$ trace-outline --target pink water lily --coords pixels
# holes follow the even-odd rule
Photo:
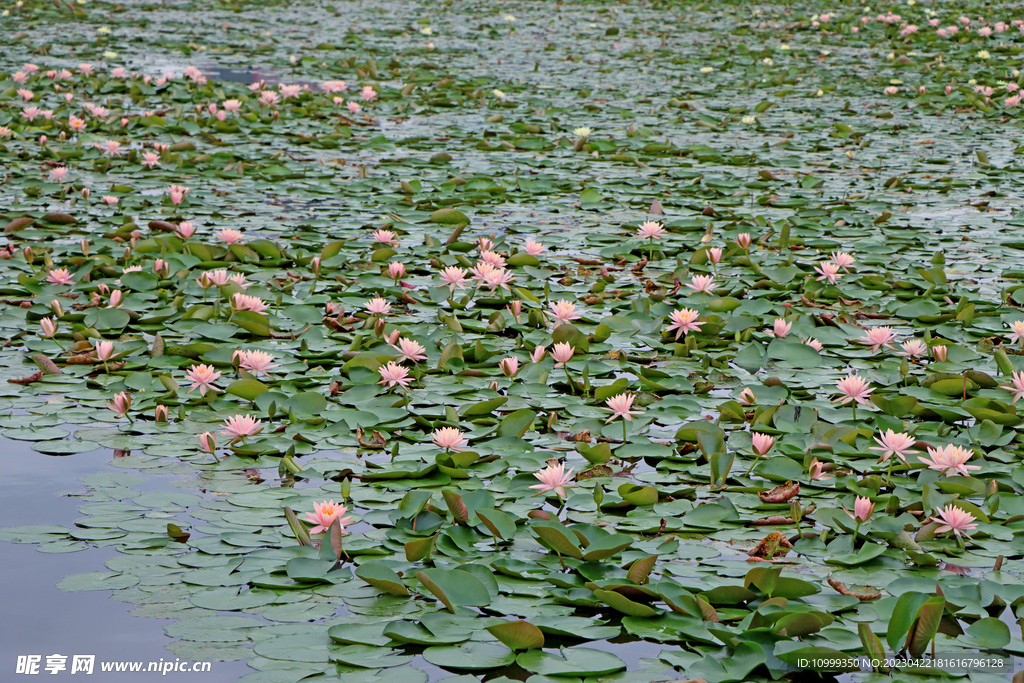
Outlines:
[[[866,497],[857,496],[855,502],[853,513],[843,507],[844,511],[860,524],[867,521],[873,513],[875,508],[875,503]]]
[[[408,369],[390,360],[386,365],[380,367],[378,371],[382,378],[377,384],[386,384],[390,389],[397,385],[406,388],[408,384],[412,382],[413,378],[408,376]]]
[[[606,400],[606,407],[602,410],[610,410],[613,414],[604,422],[609,423],[617,417],[621,417],[626,421],[632,421],[634,415],[642,415],[644,411],[636,411],[630,410],[637,395],[627,392],[612,397]]]
[[[547,314],[556,320],[560,324],[567,323],[582,317],[577,313],[575,304],[565,300],[560,300],[557,302],[548,304],[551,309]]]
[[[442,282],[448,286],[451,293],[457,288],[461,290],[465,288],[465,284],[467,280],[467,270],[456,266],[448,266],[442,271],[441,278]]]
[[[915,339],[910,339],[901,343],[902,350],[898,355],[910,358],[921,358],[928,352],[928,346],[923,340]]]
[[[511,356],[502,359],[499,363],[499,368],[506,377],[511,378],[517,373],[519,365],[519,359]]]
[[[684,285],[695,293],[712,294],[715,287],[714,276],[709,276],[699,275],[693,277],[691,282]]]
[[[406,266],[401,262],[392,262],[388,264],[387,273],[390,278],[394,280],[398,280],[406,274]]]
[[[881,326],[867,330],[864,336],[858,340],[861,343],[870,346],[872,352],[877,353],[882,346],[891,347],[891,342],[896,339],[897,334],[890,326]]]
[[[535,495],[540,495],[553,490],[559,497],[563,498],[567,497],[566,488],[571,487],[573,469],[569,469],[567,473],[563,463],[549,465],[533,475],[542,483],[528,487],[538,491]]]
[[[745,406],[756,405],[757,401],[757,397],[754,391],[750,388],[746,386],[740,393],[738,400],[740,404]]]
[[[679,340],[680,334],[685,335],[691,332],[699,331],[704,322],[696,322],[700,315],[696,310],[684,308],[680,310],[676,310],[671,313],[669,317],[672,322],[664,331],[671,333],[675,329],[675,339]]]
[[[870,404],[869,396],[873,390],[870,386],[868,382],[858,375],[850,375],[836,382],[836,386],[841,395],[832,402],[838,402],[844,405],[853,401],[863,404]]]
[[[1024,320],[1016,320],[1009,323],[1010,330],[1011,332],[1009,336],[1010,343],[1015,343],[1020,342],[1023,348],[1024,346]]]
[[[100,341],[95,344],[94,348],[98,359],[105,362],[114,357],[114,343],[109,341]]]
[[[745,250],[749,249],[752,242],[751,234],[747,233],[741,233],[736,237],[735,241],[736,245]]]
[[[541,345],[537,345],[533,350],[530,355],[531,361],[535,363],[539,363],[544,358],[546,354],[546,350],[545,346]],[[570,356],[571,359],[571,353]]]
[[[771,337],[782,338],[788,335],[792,327],[792,323],[782,318],[776,318],[774,321],[772,330],[766,330],[764,333]]]
[[[401,353],[398,360],[399,363],[406,361],[418,362],[428,359],[424,346],[415,340],[409,339],[399,339],[397,345],[391,345]]]
[[[106,406],[111,410],[120,416],[125,416],[130,409],[131,405],[131,396],[123,391],[114,396],[113,400]]]
[[[528,254],[534,256],[538,256],[547,248],[542,244],[533,240],[528,240],[524,246],[524,251]]]
[[[802,340],[802,343],[809,346],[813,348],[820,353],[822,351],[823,347],[822,343],[818,340],[814,338],[807,338]]]
[[[933,359],[937,362],[943,362],[947,360],[948,354],[948,349],[946,345],[938,344],[931,347],[931,352]]]
[[[850,254],[845,252],[838,251],[831,254],[831,262],[840,268],[848,272],[855,262],[855,258]]]
[[[57,331],[57,323],[52,319],[48,317],[45,317],[40,320],[40,325],[44,337],[49,338],[54,337]]]
[[[456,428],[447,427],[443,427],[435,430],[432,434],[432,440],[434,444],[443,449],[458,452],[463,451],[468,442],[461,431]]]
[[[665,233],[664,228],[661,223],[653,221],[647,221],[640,225],[636,236],[640,239],[660,240]]]
[[[910,435],[906,433],[896,433],[892,428],[881,434],[880,438],[876,437],[875,440],[878,446],[869,447],[870,450],[881,452],[879,462],[884,462],[894,455],[904,462],[906,462],[906,455],[917,452],[910,448],[915,444],[915,439]]]
[[[261,350],[246,350],[242,351],[236,350],[233,354],[232,359],[238,358],[239,363],[239,367],[248,371],[257,377],[261,374],[269,376],[269,371],[277,367],[273,362],[275,358],[272,354]]]
[[[204,364],[192,365],[190,369],[186,372],[188,379],[193,382],[192,386],[185,393],[189,393],[198,387],[201,396],[205,396],[208,391],[217,389],[213,384],[222,374],[212,366]]]
[[[940,448],[928,447],[927,451],[930,458],[919,457],[920,462],[927,464],[929,469],[936,470],[948,477],[955,476],[970,476],[970,471],[982,469],[981,467],[967,464],[974,455],[972,451],[954,444],[949,444]]]
[[[394,246],[398,246],[398,241],[396,235],[393,231],[382,229],[378,229],[373,232],[372,237],[374,241]]]
[[[314,512],[306,513],[305,520],[315,525],[308,532],[314,534],[327,532],[337,521],[342,534],[347,534],[343,527],[353,523],[353,518],[344,516],[349,511],[346,506],[337,504],[332,500],[320,502],[313,502]]]
[[[64,285],[73,284],[74,282],[73,278],[68,269],[64,268],[59,268],[50,270],[46,279],[47,282],[56,285]]]
[[[762,457],[771,449],[775,442],[775,438],[769,435],[757,432],[752,433],[752,447],[757,454]]]
[[[228,244],[241,244],[244,238],[244,234],[240,231],[233,229],[222,229],[217,231],[216,236],[219,240]]]
[[[815,267],[815,271],[819,273],[819,277],[815,278],[818,281],[826,281],[830,284],[836,284],[841,277],[839,264],[829,261],[822,261]]]
[[[1013,371],[1012,376],[1011,385],[1001,385],[999,388],[1013,392],[1013,397],[1011,403],[1014,404],[1019,400],[1024,397],[1024,371]]]
[[[199,437],[200,444],[203,451],[213,454],[217,449],[217,440],[215,435],[211,432],[208,431],[201,434]]]
[[[247,310],[257,313],[261,313],[270,307],[269,305],[258,297],[237,293],[232,296],[232,307],[237,311]]]
[[[392,305],[381,297],[376,297],[366,302],[364,306],[369,314],[374,315],[385,315],[389,313]]]
[[[248,414],[244,415],[238,414],[225,420],[224,425],[224,429],[221,433],[232,438],[233,441],[258,434],[262,431],[262,422]]]
[[[574,355],[575,348],[567,342],[555,343],[551,350],[552,357],[555,361],[555,367],[561,366],[568,362]]]
[[[975,516],[951,503],[946,506],[938,508],[938,517],[931,517],[929,521],[942,525],[934,531],[937,533],[944,533],[952,531],[957,537],[964,536],[971,538],[966,532],[975,530],[978,526],[975,522]]]

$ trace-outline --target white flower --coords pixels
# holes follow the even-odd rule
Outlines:
[[[573,132],[577,137],[582,138],[587,138],[592,134],[593,130],[589,127],[581,127],[575,128]]]
[[[752,115],[748,115],[741,118],[742,123],[750,125],[756,123],[756,117]]]
[[[427,26],[423,28],[422,28],[420,32],[424,35],[428,35],[428,36],[433,34],[433,31],[431,27]]]
[[[500,100],[504,100],[506,98],[506,94],[502,91],[498,89],[494,89],[492,92],[494,96]]]
[[[977,58],[982,59],[989,59],[990,55],[988,51],[986,50],[980,50],[976,55]]]
[[[773,61],[771,57],[765,57],[761,62],[765,65],[772,65]]]
[[[516,17],[513,15],[509,14],[504,16],[505,21],[509,23],[512,23],[516,21]]]
[[[714,71],[714,68],[709,66],[705,66],[700,69],[700,72],[704,74],[710,73]]]

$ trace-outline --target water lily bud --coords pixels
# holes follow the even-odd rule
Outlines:
[[[319,275],[320,271],[321,263],[321,257],[314,257],[310,263],[311,270],[314,274]]]
[[[799,523],[802,519],[802,507],[799,502],[795,500],[790,500],[790,510],[791,516],[795,523]]]
[[[201,446],[203,450],[212,454],[216,451],[217,445],[217,440],[215,435],[210,432],[204,432],[199,438]]]
[[[904,358],[901,363],[900,368],[900,374],[905,378],[909,373],[909,364],[906,358]]]
[[[25,258],[28,264],[32,265],[35,260],[34,252],[31,248],[26,246],[23,253]]]
[[[81,247],[81,251],[83,255],[87,257],[89,254],[89,242],[87,239],[83,238],[80,243]]]
[[[81,196],[82,196],[84,200],[88,200],[90,196],[91,192],[89,188],[82,188],[81,192]]]
[[[599,482],[597,482],[594,489],[593,494],[593,498],[599,509],[602,504],[604,499],[604,493],[603,488]]]
[[[155,422],[168,422],[168,410],[167,406],[163,405],[157,405],[155,409]]]
[[[56,298],[49,303],[51,309],[58,318],[63,317],[64,313],[63,309],[60,303]]]
[[[351,478],[347,477],[342,481],[341,490],[341,494],[344,500],[348,501],[351,497]]]

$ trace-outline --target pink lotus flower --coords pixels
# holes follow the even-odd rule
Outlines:
[[[123,391],[115,395],[111,403],[107,404],[108,408],[120,416],[125,416],[130,409],[131,405],[131,399],[130,395]]]
[[[640,225],[637,235],[638,239],[660,240],[664,234],[665,231],[661,223],[653,221],[648,221]]]
[[[883,93],[888,96],[893,96],[899,93],[899,88],[895,86],[889,86],[883,89]]]
[[[499,368],[505,376],[511,379],[517,372],[519,366],[519,362],[518,358],[509,356],[499,361]]]
[[[946,345],[941,344],[937,344],[931,347],[931,352],[934,360],[938,362],[943,362],[947,360],[948,354],[948,349]]]
[[[119,290],[115,290],[111,292],[111,293],[108,305],[108,308],[117,308],[121,304],[123,296],[122,292]]]
[[[489,287],[492,295],[498,287],[510,291],[510,284],[516,279],[505,268],[492,268],[483,273],[481,285]]]
[[[642,411],[636,411],[630,410],[637,395],[626,392],[607,399],[606,404],[607,408],[601,408],[604,410],[610,410],[613,414],[604,422],[609,423],[617,417],[621,417],[626,421],[632,421],[632,416],[644,414]]]
[[[810,338],[803,339],[801,342],[813,348],[820,353],[823,347],[820,341],[814,338]]]
[[[278,92],[266,90],[261,92],[260,93],[258,103],[262,106],[273,106],[279,103],[280,99]]]
[[[23,109],[21,113],[21,118],[30,122],[40,115],[40,111],[38,107],[32,106]]]
[[[87,126],[86,121],[72,114],[69,117],[69,128],[74,131],[79,132],[84,131]]]
[[[343,80],[329,80],[323,82],[322,87],[324,91],[328,93],[341,92],[345,91],[347,88],[347,83]]]
[[[492,251],[494,245],[493,240],[487,237],[481,236],[478,240],[478,247],[481,253],[481,258],[485,251],[486,252]],[[497,265],[496,263],[491,265]]]
[[[530,355],[531,361],[535,363],[539,363],[544,358],[546,354],[546,348],[542,345],[537,345],[533,350]],[[571,353],[569,357],[571,358]]]
[[[143,152],[143,158],[142,165],[149,169],[152,169],[161,165],[159,153],[153,152]]]
[[[448,451],[452,451],[461,452],[468,443],[467,439],[463,438],[463,434],[459,429],[448,427],[443,427],[435,430],[432,434],[432,440],[435,445]]]
[[[836,386],[842,396],[833,400],[833,402],[838,402],[844,405],[852,401],[863,404],[869,404],[869,396],[873,390],[870,386],[868,382],[858,375],[854,374],[837,381]]]
[[[107,361],[114,357],[114,343],[109,341],[100,341],[95,344],[94,348],[97,354],[97,358],[101,361]]]
[[[1001,385],[1000,388],[1013,392],[1013,398],[1011,403],[1014,404],[1019,400],[1024,397],[1024,371],[1016,371],[1012,373],[1012,385]]]
[[[745,406],[756,405],[758,399],[753,390],[746,386],[740,393],[738,400],[740,404]]]
[[[196,281],[205,289],[215,286],[222,286],[228,283],[228,273],[224,268],[211,271],[204,271]]]
[[[312,534],[325,533],[337,522],[342,534],[347,534],[343,527],[353,523],[353,518],[343,516],[349,511],[346,506],[337,504],[332,500],[319,503],[313,502],[314,512],[306,514],[305,520],[315,525],[308,532]]]
[[[68,269],[64,268],[50,270],[46,279],[50,283],[56,285],[66,285],[73,284],[74,281]]]
[[[840,266],[830,261],[824,261],[815,267],[815,271],[819,273],[819,277],[815,278],[818,281],[827,280],[829,284],[836,284],[842,276],[839,272]]]
[[[981,469],[981,467],[966,464],[973,456],[973,452],[954,444],[949,444],[937,449],[928,447],[927,451],[931,458],[918,457],[920,461],[928,465],[928,469],[937,470],[945,476],[970,476],[970,471]]]
[[[50,169],[49,176],[52,181],[60,183],[64,182],[70,170],[65,166],[60,166]]]
[[[857,496],[855,501],[854,510],[852,513],[844,507],[843,508],[854,520],[860,523],[866,522],[873,513],[876,505],[867,497]]]
[[[938,508],[938,517],[931,517],[930,521],[943,525],[936,529],[936,533],[945,533],[952,530],[957,537],[964,536],[971,538],[966,532],[975,530],[977,526],[975,522],[975,517],[970,513],[950,503],[947,506]]]
[[[208,431],[201,434],[199,437],[201,448],[206,452],[213,454],[217,448],[217,440],[215,435],[211,432]]]
[[[752,447],[759,457],[762,457],[771,449],[775,442],[775,438],[769,435],[757,432],[752,433]]]
[[[398,246],[398,241],[395,233],[389,230],[379,229],[373,232],[372,236],[373,240],[384,244],[388,244],[392,246]]]
[[[381,366],[378,370],[382,378],[377,384],[387,384],[388,388],[392,388],[396,385],[406,388],[413,378],[409,377],[407,369],[391,360],[387,365]]]
[[[191,222],[182,222],[177,225],[176,233],[181,239],[186,240],[195,234],[195,228]]]
[[[221,434],[232,437],[232,442],[238,439],[243,439],[249,436],[256,435],[262,431],[262,422],[254,418],[248,414],[242,415],[238,414],[225,420],[224,425],[224,430]]]
[[[160,404],[155,407],[154,414],[154,420],[157,422],[168,422],[168,406]]]
[[[188,379],[193,382],[192,386],[188,389],[186,393],[190,393],[194,389],[199,388],[201,396],[205,396],[208,390],[217,390],[213,383],[221,376],[220,372],[215,370],[213,366],[202,364],[199,365],[192,365],[190,369],[186,372]]]
[[[102,196],[101,201],[109,206],[115,205],[119,202],[119,198],[114,196]]]
[[[240,101],[236,99],[229,99],[222,102],[222,107],[227,111],[231,113],[236,113],[240,110],[242,105]]]
[[[712,264],[717,265],[721,261],[722,253],[722,249],[718,247],[712,247],[707,250],[709,258]]]
[[[897,333],[888,326],[880,326],[868,330],[862,338],[858,341],[863,344],[870,346],[873,353],[877,353],[882,346],[891,347],[891,343],[897,337]]]
[[[751,235],[748,233],[741,233],[736,237],[735,242],[737,246],[744,250],[748,250],[752,242]]]
[[[894,455],[898,457],[906,464],[906,454],[916,453],[911,448],[915,443],[915,439],[907,433],[895,433],[892,429],[888,429],[887,431],[881,434],[881,438],[875,438],[875,442],[880,445],[875,447],[870,447],[870,450],[882,452],[878,462],[886,462],[890,457]]]
[[[547,248],[542,244],[532,240],[528,240],[524,247],[524,251],[528,254],[535,256],[539,255]]]
[[[455,266],[449,266],[442,271],[441,278],[442,282],[449,286],[450,292],[454,292],[455,288],[465,289],[466,275],[467,271],[462,268]]]
[[[788,335],[793,324],[782,318],[776,318],[774,321],[772,330],[766,330],[764,333],[771,337],[782,338]]]
[[[558,321],[559,324],[568,323],[581,317],[576,311],[576,307],[574,303],[563,300],[553,303],[549,303],[551,311],[546,314]]]
[[[685,335],[691,332],[698,332],[704,323],[700,322],[696,322],[699,316],[698,311],[685,308],[680,310],[676,310],[670,313],[670,319],[673,323],[667,327],[665,332],[671,332],[675,329],[675,339],[678,340],[681,334]]]
[[[279,366],[273,363],[275,357],[270,353],[259,350],[245,350],[247,351],[236,350],[233,354],[232,359],[238,358],[239,362],[239,367],[248,371],[256,376],[263,375],[269,376],[269,371]]]
[[[409,339],[400,339],[397,346],[392,345],[401,353],[398,359],[399,363],[406,361],[419,362],[427,359],[424,346],[415,340]]]
[[[573,469],[570,469],[566,472],[562,463],[549,465],[533,475],[542,483],[528,487],[538,491],[535,495],[540,495],[553,490],[561,499],[567,496],[566,488],[571,487]]]
[[[360,97],[365,101],[371,101],[377,98],[378,93],[374,90],[372,86],[367,85],[362,88],[360,92]]]
[[[232,296],[232,307],[237,311],[247,310],[257,313],[262,313],[270,307],[259,297],[237,293]]]
[[[18,88],[17,91],[17,95],[26,101],[30,101],[34,98],[34,94],[31,90]]]
[[[177,185],[171,185],[167,188],[172,204],[177,205],[181,204],[183,202],[184,198],[190,191],[188,187]]]
[[[715,287],[713,276],[698,275],[693,277],[691,282],[684,285],[695,293],[712,294]]]
[[[568,342],[555,343],[551,351],[552,358],[555,360],[555,367],[563,366],[566,363],[573,357],[575,349]]]
[[[346,106],[350,113],[355,114],[361,111],[361,105],[357,102],[353,101],[349,101]]]
[[[40,325],[44,338],[50,338],[54,337],[57,331],[57,323],[50,318],[45,317],[40,320]]]
[[[1024,346],[1024,320],[1015,320],[1009,324],[1011,332],[1010,336],[1010,343],[1020,342],[1023,348]]]
[[[390,262],[387,271],[389,277],[394,280],[398,280],[406,274],[406,268],[404,264],[400,262]]]
[[[376,297],[364,303],[364,306],[370,315],[385,315],[389,313],[392,305],[381,297]]]

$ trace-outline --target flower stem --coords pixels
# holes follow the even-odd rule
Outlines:
[[[856,523],[853,542],[853,547],[855,551],[858,540],[860,526],[861,522],[858,518]]]
[[[746,473],[745,476],[749,476],[754,466],[760,461],[761,455],[755,451],[754,453],[755,457],[754,462],[751,464]]]

